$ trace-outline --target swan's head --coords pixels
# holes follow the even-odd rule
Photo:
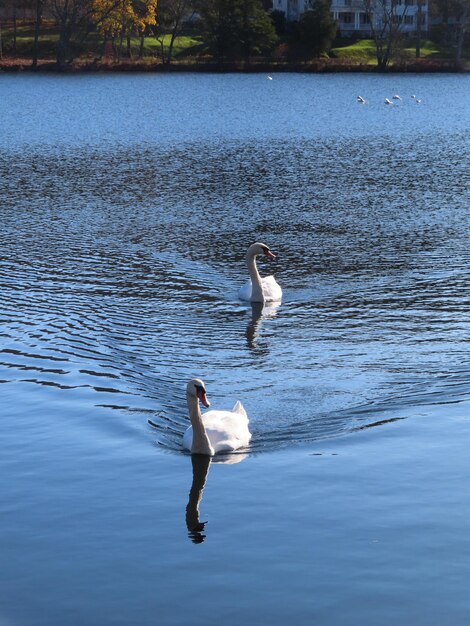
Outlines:
[[[205,407],[209,407],[210,403],[207,398],[206,393],[205,385],[203,381],[199,379],[191,379],[187,385],[187,396],[195,397],[202,402]]]
[[[249,247],[247,254],[247,256],[254,256],[263,255],[269,258],[276,258],[276,256],[269,248],[266,244],[260,242],[256,242]]]

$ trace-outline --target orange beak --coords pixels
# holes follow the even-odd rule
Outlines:
[[[197,394],[198,399],[200,400],[203,405],[207,408],[210,406],[210,402],[208,400],[205,391],[202,389],[198,389]]]

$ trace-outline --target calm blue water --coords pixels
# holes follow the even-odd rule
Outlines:
[[[469,566],[467,478],[469,474],[469,238],[470,76],[274,75],[187,75],[171,76],[1,76],[0,157],[0,361],[1,439],[0,552],[6,565],[0,579],[0,625],[127,624],[287,624],[466,624],[470,608],[466,588]],[[214,408],[229,408],[239,398],[247,410],[253,435],[251,448],[209,467],[195,463],[181,449],[181,436],[187,424],[184,387],[191,376],[203,377]],[[237,299],[237,288],[246,281],[245,251],[257,239],[279,252],[276,262],[260,262],[261,273],[274,273],[284,292],[283,304],[259,313]],[[383,102],[397,92],[403,99],[391,107]]]

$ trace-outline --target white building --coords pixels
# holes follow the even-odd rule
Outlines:
[[[370,16],[366,10],[364,0],[331,0],[331,11],[334,18],[338,23],[339,31],[342,36],[366,36],[370,35]],[[401,31],[405,33],[411,33],[416,31],[418,27],[418,1],[421,2],[420,12],[421,16],[421,31],[425,33],[428,29],[428,0],[394,0],[394,19],[401,24]],[[284,12],[288,21],[298,20],[300,16],[308,7],[308,0],[273,0],[272,6],[273,10],[279,10]],[[376,11],[376,19],[380,21],[380,11]]]

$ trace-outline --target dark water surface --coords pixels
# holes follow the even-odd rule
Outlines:
[[[0,362],[1,437],[0,550],[5,565],[0,587],[0,624],[261,624],[467,624],[470,610],[466,582],[470,576],[468,422],[470,391],[469,324],[470,76],[308,76],[291,74],[267,80],[265,75],[1,77],[0,156]],[[247,409],[253,435],[251,448],[208,469],[181,452],[181,436],[187,424],[184,390],[188,378],[203,377],[214,407],[229,408],[239,398]],[[245,251],[254,240],[262,240],[279,253],[277,262],[260,262],[261,273],[274,273],[284,292],[283,303],[259,312],[237,299],[237,288],[246,281]],[[197,501],[206,479],[200,529],[187,534],[198,520]],[[403,98],[392,107],[383,103],[396,92]],[[368,99],[366,106],[356,103],[358,93]]]

